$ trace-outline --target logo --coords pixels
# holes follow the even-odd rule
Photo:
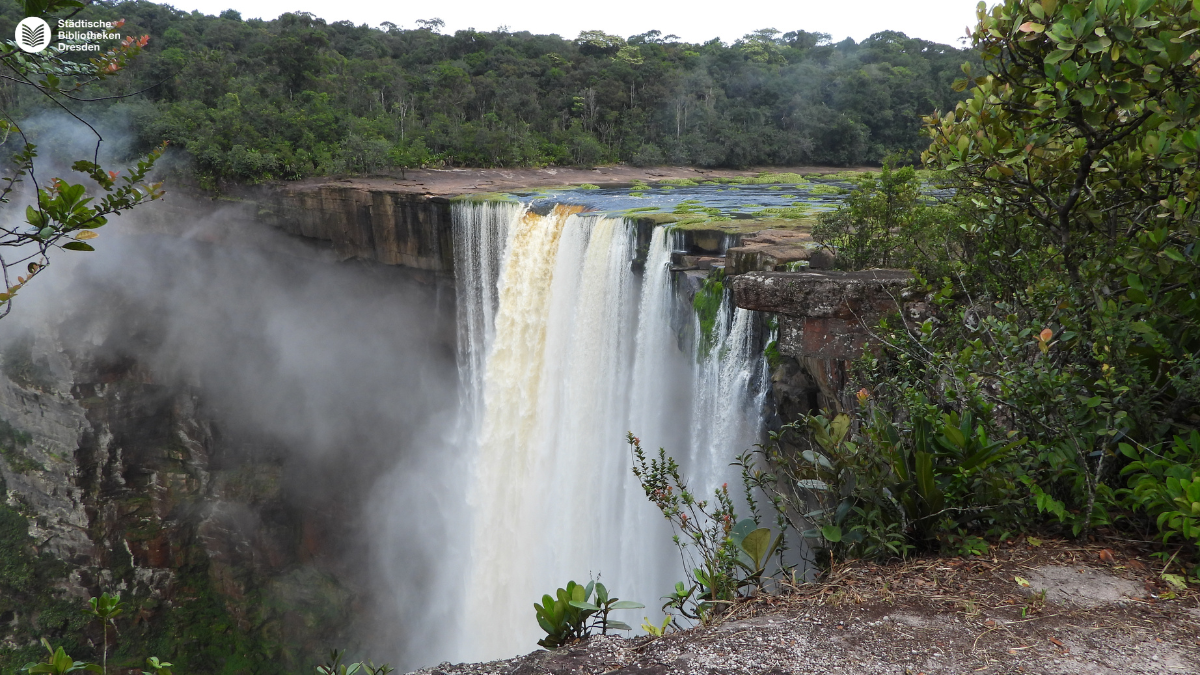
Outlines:
[[[36,53],[41,51],[49,45],[51,34],[50,25],[43,19],[36,17],[27,17],[17,24],[15,35],[15,41],[22,50],[29,53]]]

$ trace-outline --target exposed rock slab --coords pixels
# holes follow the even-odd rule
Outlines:
[[[1047,601],[1068,603],[1080,607],[1096,607],[1108,604],[1128,602],[1132,599],[1141,599],[1146,594],[1144,588],[1132,580],[1123,578],[1092,568],[1077,568],[1062,566],[1041,566],[1030,572],[1027,579],[1030,585],[1026,590],[1035,594],[1045,590]]]
[[[801,230],[787,230],[767,229],[748,237],[743,238],[739,246],[731,248],[727,251],[727,270],[732,274],[743,274],[755,271],[786,271],[792,265],[803,262],[809,269],[827,269],[833,266],[833,257],[829,252],[819,248],[808,232]]]
[[[786,272],[752,272],[738,277],[733,283],[736,305],[747,309],[813,318],[855,319],[877,317],[882,313],[897,310],[901,292],[911,279],[911,274],[903,270],[881,270],[848,272],[828,271]]]
[[[901,292],[911,279],[909,272],[898,270],[869,270],[858,272],[813,271],[807,272],[753,272],[735,277],[732,283],[736,306],[753,310],[776,313],[780,316],[778,348],[781,354],[795,357],[841,360],[857,358],[869,339],[869,330],[884,313],[899,310]]]

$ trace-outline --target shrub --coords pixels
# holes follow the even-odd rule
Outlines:
[[[643,143],[630,159],[631,164],[638,167],[645,167],[660,166],[666,163],[666,159],[661,149],[656,145],[652,143]]]
[[[769,528],[759,526],[760,516],[752,490],[751,478],[747,477],[745,498],[751,511],[751,518],[738,519],[726,484],[716,490],[712,502],[698,499],[688,488],[677,463],[660,448],[656,458],[647,456],[637,437],[630,433],[627,438],[633,459],[633,471],[649,500],[654,503],[671,523],[676,533],[673,538],[685,561],[684,572],[689,582],[678,582],[674,592],[665,597],[664,610],[675,610],[688,618],[705,622],[721,614],[737,599],[764,589],[768,578],[767,569],[772,556],[778,556],[778,570],[788,571],[781,558],[785,549],[785,521],[778,519],[779,533],[775,536]]]
[[[812,238],[836,252],[838,265],[841,269],[862,269],[882,267],[910,268],[920,266],[926,274],[936,275],[943,271],[940,261],[947,260],[953,252],[947,249],[948,242],[944,233],[945,209],[938,207],[922,195],[922,186],[911,167],[894,168],[886,161],[881,173],[864,173],[858,178],[856,187],[836,210],[820,214]]]
[[[533,603],[539,625],[548,634],[537,644],[550,650],[588,637],[595,629],[606,635],[608,630],[632,630],[632,626],[609,617],[612,610],[645,608],[642,604],[609,596],[606,588],[602,583],[590,582],[585,586],[569,581],[565,588],[558,589],[555,597],[544,595],[541,604]]]
[[[1128,488],[1117,491],[1122,504],[1135,511],[1143,511],[1154,520],[1164,544],[1176,536],[1200,548],[1200,431],[1193,430],[1187,437],[1176,436],[1171,444],[1164,444],[1160,452],[1123,443],[1119,445],[1121,453],[1132,460],[1121,472],[1128,477]]]

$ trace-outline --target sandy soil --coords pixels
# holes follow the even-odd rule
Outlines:
[[[828,174],[851,170],[866,170],[870,167],[767,167],[742,170],[714,170],[685,167],[663,167],[645,168],[617,165],[590,169],[582,168],[507,169],[429,169],[407,171],[403,180],[397,175],[344,178],[323,177],[282,184],[291,190],[304,190],[330,185],[350,186],[379,191],[411,192],[447,196],[470,193],[508,191],[526,188],[574,185],[587,183],[603,186],[628,184],[636,179],[649,182],[670,178],[690,178],[698,181],[721,177],[755,176],[764,171],[775,173]]]
[[[1200,674],[1200,590],[1176,590],[1160,576],[1164,563],[1115,546],[1046,542],[1034,547],[1024,540],[997,547],[986,557],[925,559],[888,565],[852,563],[837,567],[824,583],[802,585],[789,594],[741,603],[721,622],[653,638],[594,637],[571,647],[485,664],[443,665],[419,671],[423,675],[507,674],[669,674],[698,673],[894,675],[985,673],[1062,675]]]

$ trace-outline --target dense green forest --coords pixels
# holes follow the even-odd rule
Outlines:
[[[148,47],[123,76],[97,84],[95,96],[132,95],[119,101],[81,106],[94,116],[98,106],[111,106],[105,114],[132,124],[138,152],[165,140],[187,152],[201,184],[293,178],[334,173],[362,173],[427,164],[478,166],[588,165],[616,162],[736,167],[759,165],[852,165],[878,162],[893,152],[912,158],[929,143],[921,132],[920,115],[952,109],[961,96],[950,87],[970,52],[888,31],[856,44],[851,38],[834,44],[827,34],[763,29],[728,46],[718,40],[693,45],[655,31],[625,39],[596,31],[569,38],[509,31],[440,33],[441,22],[431,19],[415,30],[327,22],[307,14],[286,14],[272,21],[243,20],[235,9],[215,17],[146,2],[97,2],[76,18],[126,20],[123,35],[150,35]],[[28,114],[49,104],[33,91],[5,81],[3,99]],[[0,30],[9,35],[23,13],[11,0],[3,2]]]

